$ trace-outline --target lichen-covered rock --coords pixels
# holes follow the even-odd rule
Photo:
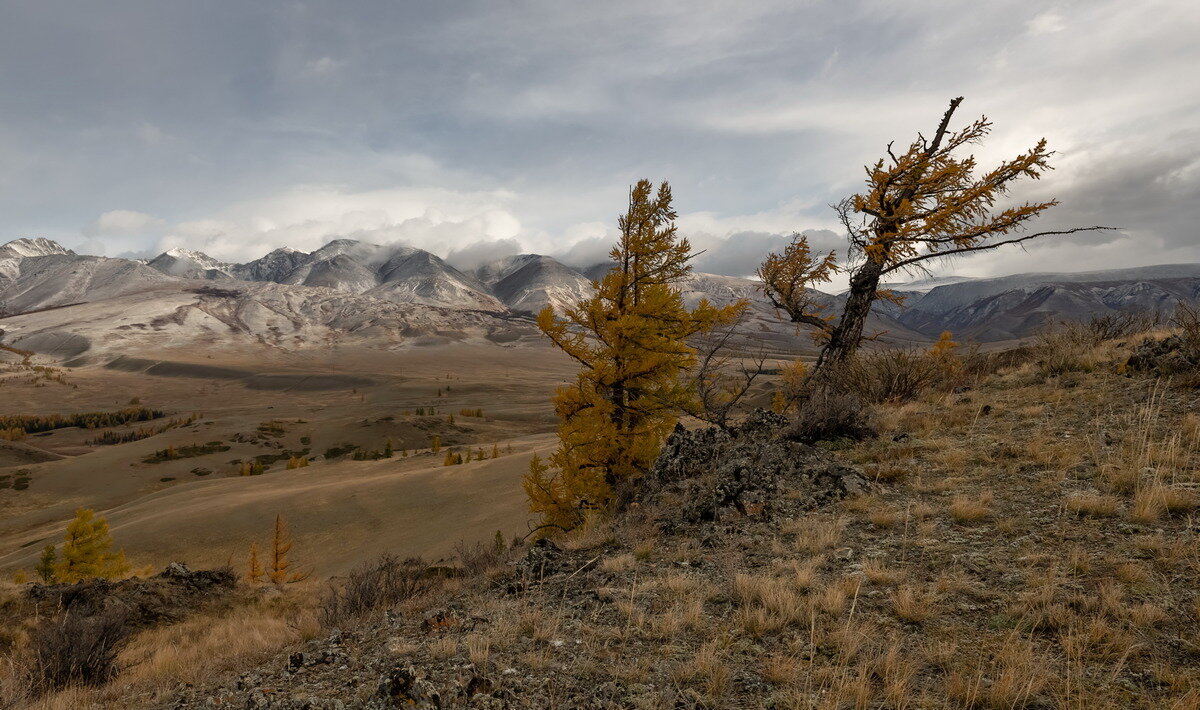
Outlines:
[[[788,505],[801,509],[812,509],[868,490],[871,484],[860,471],[839,462],[828,452],[787,438],[784,434],[789,422],[784,416],[757,409],[739,426],[728,431],[716,428],[688,430],[679,425],[669,437],[651,471],[641,484],[651,500],[670,496],[679,500],[679,519],[686,523],[718,520],[723,511],[733,509],[745,515],[768,515],[780,505],[782,490],[788,490]]]
[[[26,592],[27,598],[52,610],[68,611],[77,616],[94,616],[119,611],[132,628],[181,620],[205,602],[219,600],[235,588],[238,579],[231,570],[192,570],[182,563],[172,563],[158,575],[144,579],[136,577],[117,581],[90,579],[71,584],[31,585]]]
[[[1147,338],[1134,348],[1126,363],[1126,368],[1133,371],[1150,372],[1160,375],[1168,375],[1200,369],[1200,351],[1188,346],[1188,342],[1179,333],[1159,340]]]

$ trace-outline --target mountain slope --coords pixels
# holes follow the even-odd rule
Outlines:
[[[227,279],[232,278],[230,271],[233,265],[221,262],[201,252],[179,248],[175,248],[167,251],[148,261],[146,265],[165,274],[185,278],[218,279]]]
[[[537,313],[549,305],[559,312],[592,295],[592,281],[582,274],[549,257],[530,254],[510,258],[484,268],[496,280],[490,285],[493,291],[511,310]]]
[[[20,238],[0,246],[0,282],[14,280],[19,276],[20,262],[25,258],[55,255],[74,255],[73,251],[66,249],[56,242],[43,238]]]
[[[142,263],[128,260],[79,255],[68,253],[23,258],[18,262],[16,278],[0,285],[0,313],[19,313],[77,303],[103,300],[141,291],[155,285],[176,280]]]
[[[990,279],[979,279],[935,287],[922,296],[912,298],[897,317],[900,322],[919,332],[932,336],[943,330],[951,330],[955,335],[987,342],[1027,337],[1051,323],[1064,320],[1084,320],[1092,316],[1120,312],[1171,312],[1179,302],[1195,303],[1200,300],[1200,264],[1178,264],[1115,270],[1073,273],[1029,273]]]

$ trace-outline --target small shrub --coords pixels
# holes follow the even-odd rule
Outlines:
[[[458,542],[454,548],[455,555],[458,559],[467,575],[476,575],[500,566],[506,557],[506,547],[503,543],[503,539],[498,530],[498,542],[494,542],[490,545],[480,542],[473,545],[469,545],[463,541]]]
[[[950,355],[934,355],[916,350],[892,348],[862,354],[851,361],[837,368],[831,375],[835,390],[852,394],[866,402],[877,403],[910,401],[916,399],[923,391],[937,383],[945,380],[946,370],[945,365]]]
[[[117,673],[117,655],[128,641],[130,634],[125,614],[119,610],[111,609],[101,614],[90,616],[68,612],[58,618],[45,620],[31,631],[27,651],[30,688],[40,694],[76,685],[99,686],[111,680]]]
[[[433,588],[435,581],[428,573],[428,566],[419,558],[400,559],[392,555],[383,555],[375,562],[361,565],[350,573],[342,585],[331,585],[321,604],[320,617],[325,626],[334,626],[363,617],[373,611],[393,606],[398,603],[425,593]]]
[[[832,394],[822,388],[800,402],[788,434],[789,438],[809,444],[819,441],[836,441],[841,439],[860,440],[874,435],[875,431],[866,408],[860,398],[852,394]]]
[[[1093,315],[1085,324],[1096,344],[1109,340],[1116,340],[1154,329],[1162,326],[1162,315],[1157,312],[1138,312],[1121,312],[1102,315]]]
[[[1085,325],[1078,323],[1061,323],[1038,334],[1033,347],[1035,360],[1042,375],[1049,377],[1074,372],[1092,372],[1096,365],[1092,350],[1096,344],[1090,329]]]

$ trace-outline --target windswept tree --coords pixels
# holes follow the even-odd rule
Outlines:
[[[896,299],[879,285],[892,273],[919,271],[931,260],[989,250],[1041,238],[1107,228],[1095,226],[1027,233],[1028,224],[1058,201],[1028,202],[1000,208],[997,204],[1020,178],[1038,179],[1050,166],[1046,139],[1039,140],[1032,148],[980,174],[974,155],[961,155],[964,149],[979,142],[990,132],[992,124],[985,116],[954,132],[949,125],[963,97],[953,99],[930,139],[921,134],[898,156],[889,142],[886,157],[866,168],[866,191],[844,199],[834,206],[849,239],[849,289],[839,318],[821,311],[806,289],[829,280],[838,267],[834,253],[822,256],[812,254],[806,238],[797,234],[783,254],[771,254],[758,271],[766,293],[775,306],[788,313],[793,322],[813,326],[824,343],[815,373],[849,360],[861,344],[866,320],[875,299]]]
[[[717,308],[705,301],[688,310],[676,285],[690,272],[691,244],[677,235],[671,190],[665,181],[655,190],[651,182],[643,179],[632,188],[627,212],[619,218],[620,239],[610,254],[615,265],[596,286],[595,295],[566,310],[560,318],[549,306],[538,315],[540,331],[582,367],[574,384],[558,389],[554,399],[560,445],[546,462],[535,458],[523,483],[533,511],[544,515],[544,523],[568,529],[578,524],[587,510],[605,510],[648,470],[679,414],[694,396],[685,376],[697,355],[686,339],[734,319],[745,304]]]

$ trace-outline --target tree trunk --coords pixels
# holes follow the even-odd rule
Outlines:
[[[883,266],[882,262],[868,260],[858,272],[852,277],[846,303],[840,320],[830,337],[829,341],[819,356],[814,375],[827,368],[834,367],[847,361],[854,355],[861,342],[866,319],[870,312],[872,304],[875,299]]]

